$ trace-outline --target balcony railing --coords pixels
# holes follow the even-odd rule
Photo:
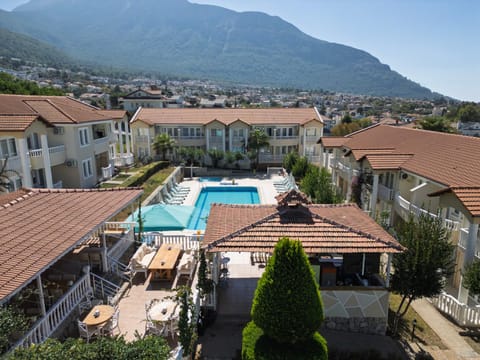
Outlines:
[[[437,297],[431,299],[432,304],[440,311],[452,318],[459,326],[464,327],[480,327],[480,306],[469,306],[466,304],[460,302],[454,297],[446,293],[442,293]]]
[[[417,218],[420,214],[424,214],[437,219],[437,214],[432,213],[413,204],[398,194],[397,193],[396,197],[396,204],[399,206],[400,214],[406,221],[410,213],[413,213]],[[450,230],[455,231],[459,230],[459,222],[448,219],[444,219],[442,222],[444,227]]]
[[[308,143],[316,143],[318,141],[319,137],[320,136],[316,136],[308,135],[305,137],[305,141]]]
[[[149,141],[149,136],[147,135],[139,135],[135,136],[135,141],[141,143],[148,143]]]
[[[259,162],[262,163],[282,163],[285,156],[286,155],[276,155],[260,154],[259,158]]]
[[[110,138],[109,136],[104,136],[106,137],[102,137],[94,139],[94,143],[97,144],[99,144],[108,143],[108,142]]]
[[[0,159],[0,168],[2,168],[5,162],[6,160],[7,162],[6,170],[12,170],[21,172],[22,167],[21,163],[21,159],[20,156],[12,156],[8,158],[8,160],[4,158],[2,159]]]
[[[53,188],[58,189],[64,188],[63,187],[63,181],[59,181],[53,184]]]
[[[306,155],[306,156],[310,162],[319,164],[320,163],[322,162],[322,156],[318,155]]]
[[[87,291],[91,289],[90,278],[90,274],[87,273],[68,290],[46,314],[46,315],[37,321],[26,335],[15,344],[13,348],[22,347],[27,347],[33,344],[39,344],[43,342],[54,333],[57,328],[61,325],[76,308],[86,295]]]
[[[101,168],[102,172],[102,178],[105,180],[111,179],[113,175],[113,166],[111,164],[106,167],[103,167]]]
[[[65,145],[61,145],[57,146],[48,148],[51,166],[59,165],[64,163],[66,159]],[[44,162],[44,158],[43,149],[32,149],[34,150],[29,150],[29,154],[31,162],[32,168],[36,169],[45,168]]]
[[[119,167],[132,165],[134,162],[134,158],[133,154],[129,153],[127,154],[121,155],[117,155],[114,159],[114,166]]]
[[[187,250],[192,249],[198,250],[201,242],[203,238],[203,235],[195,235],[197,234],[189,235],[166,235],[159,233],[147,233],[143,235],[144,241],[150,244],[155,245],[158,249],[163,243],[180,245],[183,250]]]

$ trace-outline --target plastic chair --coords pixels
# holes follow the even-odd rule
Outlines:
[[[83,322],[79,320],[78,321],[78,329],[80,337],[86,339],[87,343],[89,342],[92,337],[98,336],[100,335],[99,330],[98,328],[90,328]]]
[[[119,310],[117,307],[112,317],[102,329],[102,334],[105,335],[113,335],[114,330],[117,329],[119,330]]]
[[[147,319],[146,322],[146,326],[145,333],[147,334],[151,334],[161,336],[163,336],[166,329],[166,327],[165,323],[161,322],[155,322],[151,320]]]

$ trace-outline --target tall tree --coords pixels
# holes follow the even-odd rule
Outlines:
[[[253,129],[255,130],[251,131],[248,140],[248,148],[249,152],[251,152],[255,154],[255,166],[257,169],[259,162],[259,154],[261,149],[269,146],[269,143],[268,136],[263,130],[257,129]]]
[[[310,164],[305,177],[301,180],[300,187],[303,192],[310,196],[313,202],[323,204],[331,204],[340,203],[342,199],[338,193],[332,181],[331,175],[326,168],[319,168],[316,166]]]
[[[292,171],[293,167],[298,160],[299,158],[299,156],[298,152],[294,151],[289,153],[284,157],[283,162],[283,164],[282,164],[286,171],[289,173]]]
[[[439,295],[444,287],[444,279],[452,273],[454,264],[453,252],[454,246],[450,241],[450,235],[448,231],[443,225],[441,219],[432,217],[422,212],[417,219],[411,214],[409,220],[398,229],[399,242],[408,250],[394,256],[392,264],[395,271],[392,277],[391,290],[401,296],[401,301],[395,314],[393,334],[396,334],[400,320],[406,313],[412,302],[417,299]]]
[[[468,265],[465,269],[463,273],[463,286],[473,295],[480,295],[480,261],[474,261]]]
[[[167,151],[172,150],[177,142],[168,135],[169,134],[164,133],[157,135],[154,141],[153,146],[156,152],[161,154],[162,156],[162,160],[165,160],[166,155]]]
[[[417,123],[422,129],[427,130],[439,132],[452,133],[456,133],[457,131],[451,125],[450,121],[444,117],[440,116],[430,116],[424,118]]]

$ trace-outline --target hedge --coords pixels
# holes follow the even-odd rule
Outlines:
[[[122,183],[122,187],[133,187],[140,186],[149,178],[154,174],[159,171],[169,166],[169,162],[165,161],[156,162],[145,166],[143,171],[129,178]]]

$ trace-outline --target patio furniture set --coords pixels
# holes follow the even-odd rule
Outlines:
[[[109,304],[103,304],[101,300],[94,299],[93,292],[87,294],[86,300],[79,305],[80,314],[84,313],[86,309],[88,312],[86,316],[82,320],[78,319],[77,324],[80,337],[85,339],[88,343],[93,338],[104,336],[110,336],[114,335],[114,331],[119,329],[119,309],[117,305],[112,304],[109,298]]]
[[[190,188],[178,185],[174,185],[170,190],[164,197],[164,199],[165,203],[175,205],[182,205],[190,192]]]
[[[146,316],[146,324],[145,333],[161,336],[171,337],[173,338],[177,336],[180,307],[175,301],[168,299],[153,299],[153,300],[145,304]]]

